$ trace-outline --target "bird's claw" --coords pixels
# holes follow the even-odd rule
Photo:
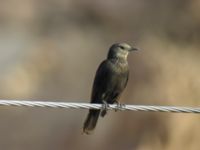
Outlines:
[[[109,105],[106,101],[101,101],[103,102],[102,106],[102,110],[101,115],[103,118],[107,112]]]
[[[106,110],[108,110],[109,105],[108,104],[106,101],[103,101],[103,108],[101,109]]]
[[[116,102],[117,106],[115,110],[115,112],[124,110],[125,106],[126,105],[121,103],[117,101]]]

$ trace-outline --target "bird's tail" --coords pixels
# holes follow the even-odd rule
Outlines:
[[[94,129],[95,128],[99,117],[100,111],[101,110],[89,110],[89,113],[84,123],[83,132],[87,134],[91,134]]]

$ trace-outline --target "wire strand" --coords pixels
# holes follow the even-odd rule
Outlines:
[[[27,107],[40,107],[57,108],[61,108],[70,109],[68,108],[77,109],[101,109],[105,108],[104,104],[98,104],[84,103],[80,103],[62,102],[58,102],[40,101],[34,101],[16,100],[0,100],[0,106],[8,106]],[[109,104],[107,108],[109,110],[118,110],[122,111],[126,110],[131,111],[137,111],[156,112],[164,112],[183,113],[200,113],[200,107],[187,107],[169,106],[161,106],[143,105],[131,105],[125,104],[121,105],[113,104]]]

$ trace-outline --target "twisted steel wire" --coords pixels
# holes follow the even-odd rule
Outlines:
[[[58,102],[40,101],[34,101],[16,100],[0,100],[0,106],[12,106],[23,107],[21,106],[28,107],[39,107],[58,108],[62,108],[69,109],[67,108],[80,109],[103,109],[105,106],[102,104],[81,103],[63,102]],[[169,106],[161,106],[143,105],[130,105],[126,104],[122,105],[113,104],[109,104],[107,108],[109,110],[119,110],[123,111],[125,110],[134,111],[138,111],[157,112],[164,112],[183,113],[200,113],[200,107],[187,107]]]

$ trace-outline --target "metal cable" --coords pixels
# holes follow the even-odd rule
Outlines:
[[[83,109],[102,109],[106,106],[103,104],[98,104],[84,103],[80,103],[62,102],[57,102],[39,101],[33,101],[15,100],[0,100],[0,106],[16,106],[21,107],[19,106],[30,107],[40,107],[59,108],[64,108]],[[121,110],[138,111],[157,112],[164,112],[183,113],[200,113],[200,107],[186,107],[168,106],[159,106],[141,105],[126,105],[128,104],[121,105],[113,104],[109,104],[107,107],[108,110]]]

